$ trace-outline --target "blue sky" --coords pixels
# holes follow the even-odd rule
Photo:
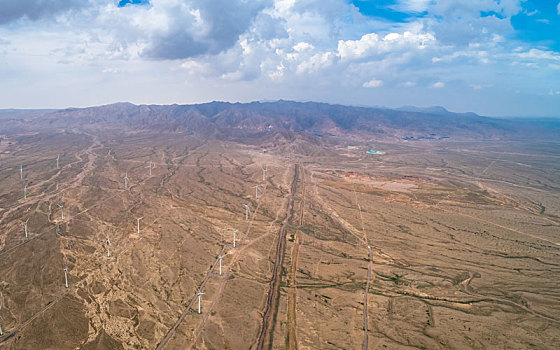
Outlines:
[[[454,111],[469,111],[492,116],[560,116],[560,0],[376,0],[81,0],[3,0],[0,4],[0,108],[56,108],[89,106],[124,101],[136,103],[196,103],[214,100],[241,101],[280,99],[394,107],[405,105],[429,106],[440,105]]]

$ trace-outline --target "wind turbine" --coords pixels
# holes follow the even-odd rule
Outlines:
[[[127,172],[125,172],[125,178],[124,176],[125,184],[125,191],[128,187],[128,179]]]
[[[258,185],[255,185],[255,198],[258,199]]]
[[[3,336],[3,330],[0,324],[0,336]],[[2,308],[2,303],[0,303],[0,311]]]
[[[23,167],[21,163],[20,168],[20,181],[23,181]]]
[[[58,205],[61,210],[61,220],[64,220],[64,216],[63,209],[64,205],[60,205],[60,204]]]
[[[0,324],[0,336],[3,336],[3,330]],[[2,303],[0,303],[0,311],[2,308]]]
[[[266,175],[267,169],[264,167],[262,167],[263,183],[266,179]]]
[[[26,200],[27,190],[27,185],[25,185],[24,188],[24,200]]]
[[[68,268],[66,267],[64,268],[65,278],[65,286],[66,288],[70,287],[68,285],[68,276],[67,278]]]
[[[150,160],[148,167],[147,165],[146,168],[149,168],[149,176],[152,176],[152,164]]]
[[[139,225],[140,220],[144,218],[142,217],[138,218],[137,219],[137,231],[138,235],[140,234],[140,230]]]
[[[201,296],[206,293],[202,293],[201,291],[198,291],[197,296],[198,294],[198,314],[202,313],[201,312]]]
[[[60,154],[58,154],[56,159],[57,169],[59,169],[59,162]]]
[[[247,204],[243,204],[246,210],[246,221],[248,221],[249,206]]]
[[[25,237],[27,240],[28,236],[28,229],[27,229],[29,218],[25,221],[25,227],[24,225],[25,231]]]
[[[109,258],[110,254],[110,245],[111,243],[109,237],[109,233],[107,233],[106,243],[107,245],[107,255]]]
[[[219,274],[221,277],[222,273],[222,256],[220,253],[219,258]]]
[[[236,230],[234,230],[233,233],[233,248],[237,247],[236,246]]]

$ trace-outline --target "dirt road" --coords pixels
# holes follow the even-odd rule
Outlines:
[[[269,331],[270,326],[272,323],[274,315],[277,311],[278,301],[277,295],[278,296],[280,281],[280,273],[283,262],[286,238],[286,230],[292,216],[293,208],[293,198],[297,188],[297,182],[299,175],[299,165],[295,163],[294,171],[294,175],[291,186],[286,212],[286,216],[279,231],[276,249],[275,262],[269,288],[261,332],[260,333],[257,344],[257,349],[262,350],[266,341],[271,342],[272,335]]]

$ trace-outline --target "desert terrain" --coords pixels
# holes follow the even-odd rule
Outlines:
[[[0,146],[0,316],[0,349],[511,349],[556,349],[560,340],[560,140],[449,138],[405,140],[400,136],[360,138],[320,135],[290,131],[239,138],[173,129],[160,130],[56,125],[42,130],[28,126],[2,131]],[[368,150],[380,150],[384,154],[367,154]]]

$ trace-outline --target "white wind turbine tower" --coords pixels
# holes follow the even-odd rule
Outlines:
[[[219,274],[221,277],[222,273],[222,254],[220,254],[219,257]]]
[[[26,200],[27,192],[27,185],[25,185],[24,188],[24,200]]]
[[[64,205],[60,205],[60,204],[58,205],[61,210],[61,220],[64,220],[64,215],[63,211]]]
[[[110,245],[111,243],[109,237],[109,233],[107,233],[106,243],[107,245],[107,255],[109,258],[110,254]]]
[[[246,221],[248,221],[249,206],[247,204],[243,204],[246,210]]]
[[[267,169],[264,167],[262,167],[263,183],[266,179],[266,175]]]
[[[56,159],[57,169],[59,169],[59,162],[60,154],[58,154]]]
[[[3,330],[0,324],[0,336],[3,336]],[[3,300],[2,301],[1,303],[0,301],[0,312],[2,308],[2,304]],[[2,299],[3,299],[3,295],[2,294]]]
[[[202,313],[201,312],[201,296],[206,293],[202,293],[201,291],[198,291],[197,296],[198,294],[198,314]]]
[[[23,181],[23,167],[21,163],[20,168],[20,181]]]
[[[148,166],[145,167],[148,168],[149,168],[149,176],[152,176],[152,162],[150,161]]]
[[[139,225],[140,220],[144,218],[142,217],[138,218],[137,219],[137,231],[138,235],[140,234],[140,230]]]
[[[28,236],[28,225],[29,217],[25,222],[24,229],[25,227],[25,237],[27,240]]]
[[[125,172],[125,178],[124,176],[125,186],[125,191],[128,187],[128,179],[127,172]]]
[[[2,294],[2,302],[0,302],[0,311],[2,311],[2,305],[4,302],[4,294]],[[0,336],[3,336],[4,334],[4,330],[2,330],[2,326],[0,324]]]
[[[70,287],[68,285],[68,276],[67,278],[68,268],[66,267],[64,268],[65,278],[65,286],[66,288]]]
[[[258,199],[258,185],[255,185],[255,198]]]

